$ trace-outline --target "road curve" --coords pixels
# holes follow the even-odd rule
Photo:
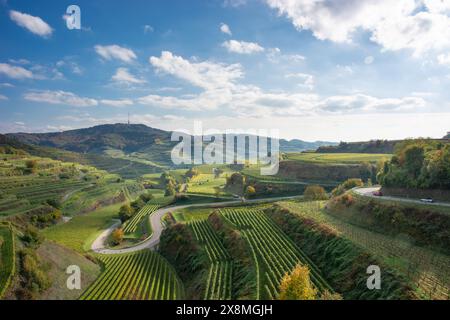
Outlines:
[[[116,222],[111,226],[102,232],[94,241],[91,246],[92,251],[99,254],[117,254],[128,253],[146,249],[153,249],[158,245],[163,228],[162,221],[163,216],[169,212],[174,212],[174,211],[190,207],[221,207],[225,205],[243,204],[263,202],[270,202],[294,198],[298,198],[300,196],[291,196],[287,197],[281,197],[247,200],[243,203],[241,200],[211,203],[197,204],[181,205],[161,208],[157,210],[150,215],[150,221],[153,233],[152,235],[145,240],[133,246],[121,249],[111,249],[105,248],[105,242],[114,229],[120,225],[120,222]]]
[[[381,189],[378,185],[378,187],[374,187],[354,188],[353,191],[358,194],[363,196],[380,199],[381,200],[389,200],[402,202],[409,203],[425,205],[446,207],[450,207],[450,203],[442,202],[435,202],[429,203],[423,202],[417,199],[412,199],[399,197],[389,196],[375,196],[373,193]]]

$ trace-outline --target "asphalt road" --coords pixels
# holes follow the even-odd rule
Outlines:
[[[157,210],[150,215],[150,221],[153,232],[151,236],[145,240],[133,246],[121,249],[111,249],[105,248],[105,243],[110,234],[120,225],[120,222],[116,222],[111,226],[102,232],[91,245],[91,250],[100,254],[117,254],[128,253],[146,249],[154,250],[159,243],[161,234],[163,230],[162,219],[166,213],[186,208],[193,207],[221,207],[225,205],[254,203],[263,202],[270,202],[289,199],[299,197],[297,196],[290,196],[288,197],[282,197],[270,198],[247,200],[243,203],[242,200],[212,203],[196,204],[182,205],[162,208]]]
[[[415,199],[404,198],[400,197],[386,196],[377,196],[373,195],[374,192],[380,190],[380,187],[368,187],[364,188],[354,188],[353,191],[360,195],[379,199],[390,200],[408,203],[419,204],[423,205],[438,206],[450,207],[450,203],[442,202],[438,202],[428,203]]]

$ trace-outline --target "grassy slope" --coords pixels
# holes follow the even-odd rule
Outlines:
[[[93,212],[75,217],[66,223],[53,226],[43,231],[44,235],[49,239],[80,252],[88,251],[90,249],[90,245],[103,230],[111,224],[111,220],[118,217],[117,216],[121,203],[119,203],[97,210]]]
[[[356,164],[364,162],[376,163],[377,162],[384,159],[388,160],[393,156],[390,154],[376,154],[354,153],[293,153],[289,153],[285,155],[288,160],[292,160],[308,162],[319,163],[333,163]]]
[[[46,241],[41,245],[37,251],[40,258],[50,266],[49,273],[53,285],[41,295],[39,299],[62,300],[67,300],[78,299],[81,294],[88,286],[92,284],[101,272],[101,267],[78,253],[74,251],[52,242]],[[80,267],[81,271],[81,290],[68,290],[66,283],[67,279],[66,268],[71,265],[76,265]]]

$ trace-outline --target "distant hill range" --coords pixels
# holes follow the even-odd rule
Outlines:
[[[446,139],[450,139],[450,131],[446,133],[448,134],[442,138]]]
[[[140,124],[106,124],[83,129],[79,129],[60,132],[44,133],[18,133],[8,134],[7,136],[12,137],[24,143],[57,148],[82,153],[94,153],[101,154],[108,150],[112,149],[119,150],[125,153],[159,153],[168,154],[176,142],[170,141],[171,132],[153,128]],[[336,143],[323,141],[309,142],[296,139],[292,140],[280,139],[280,152],[299,152],[307,150],[314,150],[321,146],[330,145],[336,145]]]

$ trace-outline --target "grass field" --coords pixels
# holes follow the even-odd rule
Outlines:
[[[71,300],[78,299],[83,291],[91,285],[101,273],[101,267],[81,254],[58,244],[48,241],[46,241],[38,248],[37,253],[40,258],[49,268],[48,273],[52,283],[49,289],[46,290],[40,297],[40,299],[49,300]],[[67,267],[71,265],[76,265],[80,267],[81,275],[81,290],[69,290],[66,283],[68,276],[66,272]]]
[[[108,206],[86,214],[76,216],[67,223],[56,225],[42,231],[49,240],[51,240],[80,252],[89,251],[90,245],[101,232],[111,224],[112,219],[118,219],[118,214],[121,203],[109,206]]]
[[[228,194],[222,190],[225,185],[226,179],[224,173],[221,177],[215,178],[213,174],[205,174],[201,173],[190,180],[187,187],[188,192],[191,193],[210,195],[216,195],[216,187],[219,190],[218,195],[223,196]]]
[[[437,299],[448,299],[450,290],[450,257],[430,250],[425,248],[416,246],[400,238],[395,238],[368,230],[348,223],[327,214],[323,209],[324,202],[307,202],[285,201],[280,203],[281,206],[299,215],[324,223],[337,231],[340,235],[365,248],[372,253],[382,258],[384,262],[408,277],[417,286],[419,293],[426,298]]]
[[[341,163],[346,164],[358,164],[363,162],[376,163],[381,160],[388,160],[393,156],[390,154],[375,154],[353,153],[286,153],[286,160],[304,161],[305,162],[322,163],[326,164],[327,163],[337,164]]]
[[[171,265],[163,258],[158,253],[148,250],[128,254],[116,255],[102,255],[97,257],[104,263],[105,269],[101,275],[81,296],[80,300],[115,300],[119,299],[132,300],[173,300],[180,299],[184,297],[182,284]]]

